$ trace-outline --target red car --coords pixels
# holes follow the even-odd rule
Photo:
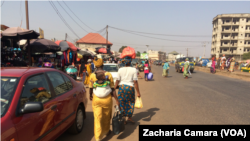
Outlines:
[[[47,141],[54,140],[67,130],[72,133],[76,134],[82,132],[84,120],[86,117],[85,110],[87,107],[87,101],[86,92],[82,83],[77,82],[66,74],[58,70],[50,68],[31,68],[25,67],[23,68],[7,67],[1,69],[1,141],[35,141],[42,140]]]

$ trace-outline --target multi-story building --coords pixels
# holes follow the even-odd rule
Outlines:
[[[218,15],[214,18],[213,19],[213,31],[212,40],[211,53],[212,55],[216,55],[216,57],[221,57],[224,53],[226,57],[229,56],[234,56],[236,60],[236,61],[241,59],[243,54],[249,52],[250,50],[250,13],[248,14],[226,14]]]

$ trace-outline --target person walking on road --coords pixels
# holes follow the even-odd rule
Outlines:
[[[169,64],[167,58],[166,61],[164,63],[163,68],[163,72],[162,76],[164,76],[166,78],[168,76],[169,68]]]
[[[146,61],[144,65],[144,71],[145,77],[145,81],[148,81],[148,75],[150,71],[148,61]]]
[[[211,60],[212,60],[212,64],[211,65],[212,69],[211,73],[215,73],[216,60],[214,55]]]
[[[90,75],[90,81],[89,85],[90,91],[89,89],[90,99],[92,101],[92,105],[94,117],[94,134],[96,141],[100,141],[111,132],[110,129],[110,123],[112,115],[112,98],[113,96],[115,100],[117,105],[119,106],[120,104],[117,97],[116,92],[114,88],[114,82],[111,73],[103,71],[103,61],[101,58],[97,59],[96,57],[94,61],[93,61],[96,67],[96,71]],[[104,95],[100,93],[93,93],[93,85],[96,81],[97,82],[96,74],[98,74],[99,73],[104,73],[105,77],[106,76],[110,83],[109,84],[110,89],[111,87],[112,92],[108,94]]]
[[[82,73],[82,80],[83,84],[84,84],[86,76],[86,63],[82,58],[81,60],[81,64],[79,65],[80,69],[80,73],[79,71],[80,77]]]
[[[188,79],[188,75],[189,65],[189,59],[187,57],[185,60],[186,62],[184,64],[184,68],[183,75],[185,79]]]
[[[229,71],[232,72],[234,71],[235,63],[235,58],[233,56],[230,61],[230,64]]]
[[[88,61],[88,64],[86,64],[86,78],[84,82],[84,84],[88,86],[89,84],[90,78],[91,72],[92,74],[91,63],[91,59],[88,59],[87,63]]]
[[[139,87],[136,69],[133,67],[131,67],[131,63],[132,59],[131,57],[125,57],[123,60],[125,67],[120,68],[118,71],[117,80],[115,85],[115,89],[119,84],[120,86],[118,92],[118,98],[123,116],[129,118],[125,122],[126,125],[126,122],[130,122],[134,123],[133,119],[132,121],[132,116],[134,111],[135,99],[135,88],[137,92],[137,97],[141,97],[139,89]]]

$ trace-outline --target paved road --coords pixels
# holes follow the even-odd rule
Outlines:
[[[142,79],[139,80],[140,89],[144,106],[143,109],[135,109],[133,118],[136,122],[134,125],[130,124],[126,125],[126,128],[124,132],[118,135],[110,135],[103,141],[117,141],[115,140],[133,141],[138,140],[138,125],[143,124],[250,124],[250,86],[249,82],[230,78],[223,76],[215,75],[203,72],[195,71],[188,80],[184,79],[182,74],[175,72],[174,67],[170,67],[170,73],[168,78],[163,78],[161,75],[162,71],[162,67],[153,66],[154,80],[152,81],[146,82]],[[57,141],[81,141],[79,140],[88,141],[94,141],[93,124],[93,114],[91,104],[90,102],[87,109],[87,118],[85,121],[85,126],[82,133],[75,135],[70,135],[65,133],[59,137]]]

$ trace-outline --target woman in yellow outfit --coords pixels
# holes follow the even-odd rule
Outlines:
[[[86,70],[87,74],[84,82],[84,85],[89,85],[90,80],[90,76],[92,72],[91,65],[91,59],[88,59],[88,64],[86,64]]]
[[[114,82],[111,73],[103,71],[103,61],[100,57],[100,59],[95,58],[93,61],[93,62],[96,67],[96,71],[90,75],[90,81],[89,85],[90,91],[90,100],[92,101],[92,105],[94,116],[94,133],[96,141],[100,141],[101,140],[110,133],[110,124],[112,113],[112,97],[114,97],[116,101],[116,103],[119,107],[119,103],[114,86]],[[96,80],[97,82],[96,73],[105,73],[105,76],[107,76],[110,82],[110,87],[112,90],[112,92],[106,96],[104,97],[99,97],[96,94],[92,95],[93,93],[93,84]]]

